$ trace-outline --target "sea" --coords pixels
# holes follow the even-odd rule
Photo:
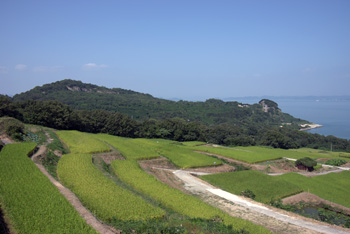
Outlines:
[[[222,99],[225,101],[236,101],[248,104],[258,103],[261,99],[266,98],[275,101],[283,112],[290,114],[295,117],[303,119],[314,123],[323,125],[323,127],[310,130],[308,131],[312,133],[316,133],[327,136],[330,135],[350,140],[350,96],[307,96],[303,97],[297,96],[299,97],[237,97]]]

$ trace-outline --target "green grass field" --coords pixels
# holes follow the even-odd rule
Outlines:
[[[161,217],[165,214],[162,209],[154,207],[141,198],[134,195],[130,192],[117,185],[101,173],[92,163],[92,156],[87,154],[69,154],[63,156],[59,162],[57,169],[58,175],[63,184],[72,190],[79,198],[86,207],[100,218],[104,220],[110,220],[115,217],[116,219],[123,220],[134,220],[147,219]]]
[[[207,142],[195,141],[190,141],[186,142],[182,142],[183,145],[192,147],[195,146],[199,146],[207,144],[205,143]]]
[[[198,153],[193,152],[189,147],[184,146],[180,143],[173,141],[158,139],[147,139],[141,138],[135,139],[118,137],[104,134],[97,134],[96,137],[101,140],[111,145],[115,148],[122,153],[122,155],[128,159],[149,159],[157,157],[161,155],[167,158],[171,161],[177,166],[181,168],[189,168],[209,166],[219,165],[223,164],[221,160],[205,155]]]
[[[218,209],[211,206],[192,196],[183,193],[162,183],[152,176],[143,171],[135,160],[116,160],[112,162],[112,167],[114,171],[119,178],[133,187],[138,191],[147,195],[171,209],[181,214],[183,214],[192,218],[201,218],[210,219],[217,216],[223,219],[226,225],[233,225],[234,229],[238,230],[243,229],[247,230],[251,233],[269,233],[269,231],[263,227],[251,223],[242,219],[232,217]]]
[[[343,159],[347,161],[350,161],[350,153],[342,152],[327,151],[314,149],[308,148],[301,148],[299,149],[289,149],[288,152],[291,155],[287,157],[298,159],[304,157],[308,157],[316,159],[319,158],[339,159]]]
[[[279,159],[283,157],[286,150],[276,149],[264,147],[251,146],[249,147],[214,147],[200,146],[192,147],[193,150],[206,152],[216,154],[230,158],[249,163],[255,163],[267,161],[272,160]]]
[[[216,154],[230,158],[249,163],[257,163],[261,162],[274,160],[279,159],[284,157],[298,159],[305,157],[315,158],[313,159],[321,158],[340,159],[344,159],[350,162],[350,153],[324,151],[307,148],[295,149],[291,149],[287,150],[256,146],[240,147],[219,147],[199,146],[190,147],[194,150],[206,152]]]
[[[271,199],[278,199],[282,198],[302,192],[302,190],[299,186],[274,176],[270,176],[257,171],[253,171],[249,170],[249,171],[232,172],[201,176],[201,178],[214,185],[228,192],[239,195],[243,191],[247,189],[251,190],[256,196],[255,200],[260,202],[267,203],[271,201]]]
[[[66,144],[69,149],[71,153],[94,153],[105,152],[110,151],[110,147],[106,144],[94,137],[95,135],[93,134],[85,133],[77,131],[58,131],[56,132],[60,139]]]
[[[96,137],[102,141],[106,142],[115,148],[122,153],[122,155],[128,159],[149,159],[159,157],[159,155],[155,147],[155,144],[151,141],[147,139],[141,139],[143,138],[138,139],[126,138],[108,135],[106,134],[97,134]]]
[[[184,169],[187,168],[205,167],[210,166],[214,166],[221,165],[222,163],[223,162],[219,159],[205,155],[200,153],[194,152],[191,149],[174,144],[163,144],[158,148],[160,155],[161,155],[167,158],[171,161],[176,165]]]
[[[33,150],[36,144],[32,143],[20,143],[18,144],[10,144],[5,146],[0,153],[0,204],[11,222],[11,224],[17,233],[47,234],[66,233],[96,233],[85,221],[72,206],[49,180],[46,176],[42,174],[27,155],[27,154]]]
[[[324,175],[313,177],[306,177],[296,173],[290,173],[279,176],[276,176],[280,179],[282,179],[300,187],[306,192],[312,193],[322,198],[341,205],[348,207],[350,207],[350,201],[349,197],[350,189],[350,171],[344,171],[340,173],[331,173]]]

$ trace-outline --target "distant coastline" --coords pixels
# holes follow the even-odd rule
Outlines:
[[[305,131],[309,130],[323,127],[323,125],[312,123],[310,124],[303,124],[299,126],[301,127],[300,131]]]

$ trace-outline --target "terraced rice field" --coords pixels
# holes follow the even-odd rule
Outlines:
[[[289,158],[299,159],[304,157],[308,157],[316,159],[318,158],[343,159],[350,161],[350,153],[324,151],[307,148],[297,149],[291,149],[287,150],[256,146],[242,147],[225,147],[195,146],[190,148],[194,149],[193,150],[206,152],[223,156],[244,162],[251,163],[256,163],[274,160],[279,159],[284,157]]]
[[[159,155],[157,152],[155,143],[152,141],[145,139],[136,139],[128,138],[113,136],[105,134],[97,134],[95,137],[100,140],[105,142],[109,144],[115,148],[122,153],[122,155],[128,159],[149,159],[159,157]]]
[[[350,161],[350,153],[340,152],[327,151],[315,149],[307,148],[301,148],[299,149],[289,149],[288,152],[290,154],[288,157],[297,159],[305,157],[308,157],[316,159],[319,158],[340,159],[343,159],[347,161]]]
[[[216,147],[200,146],[192,147],[193,150],[206,152],[223,156],[241,161],[249,163],[255,163],[262,162],[270,160],[274,160],[282,158],[285,154],[284,153],[288,150],[275,149],[264,147],[255,147],[257,146],[251,147]]]
[[[156,139],[151,140],[149,139],[135,139],[112,136],[104,134],[99,134],[95,136],[101,140],[111,145],[115,148],[122,153],[122,155],[128,159],[149,159],[157,157],[161,155],[167,158],[171,161],[177,166],[181,168],[188,168],[221,165],[222,161],[218,159],[205,155],[198,153],[193,152],[190,148],[186,147],[182,147],[178,142],[166,140]]]
[[[222,165],[222,161],[219,159],[205,155],[200,153],[194,152],[188,148],[187,147],[183,147],[175,144],[163,144],[158,147],[159,154],[167,158],[173,163],[177,166],[183,169],[188,168],[204,167],[211,166],[215,166]]]
[[[36,143],[20,143],[16,144],[10,144],[5,146],[0,153],[0,203],[6,214],[11,222],[11,224],[17,233],[23,233],[40,234],[45,233],[49,234],[64,233],[86,233],[91,234],[96,232],[89,226],[86,223],[78,213],[56,188],[48,179],[45,175],[42,174],[27,155],[30,152],[35,148]]]
[[[62,141],[67,145],[71,153],[94,153],[105,152],[110,151],[110,147],[106,144],[94,137],[94,134],[85,133],[77,131],[57,131],[57,134]]]
[[[231,172],[209,175],[201,176],[201,178],[214,185],[228,192],[239,195],[241,194],[241,192],[247,189],[251,190],[256,196],[255,200],[260,202],[267,203],[271,201],[271,199],[279,199],[299,193],[303,191],[298,185],[274,176],[270,176],[257,171],[241,171],[239,172]]]
[[[103,220],[110,220],[114,218],[121,220],[135,220],[157,218],[162,217],[165,213],[162,209],[154,207],[139,197],[117,185],[101,173],[92,163],[92,156],[87,154],[69,154],[63,156],[59,162],[57,170],[60,179],[64,185],[72,190],[89,210]]]
[[[192,196],[185,194],[162,183],[152,176],[143,171],[135,160],[116,160],[112,162],[113,170],[120,179],[129,184],[137,190],[147,195],[171,209],[181,214],[183,214],[192,218],[201,218],[210,219],[218,216],[223,219],[226,225],[233,225],[233,228],[237,230],[245,229],[252,233],[269,233],[269,231],[263,227],[251,223],[242,219],[232,217],[218,209],[211,206]]]
[[[290,173],[282,175],[277,177],[302,188],[305,192],[309,192],[314,194],[322,198],[341,205],[348,207],[350,207],[350,199],[349,195],[350,191],[350,171],[344,171],[340,173],[332,173],[324,175],[313,177],[306,177],[299,174],[294,173]]]

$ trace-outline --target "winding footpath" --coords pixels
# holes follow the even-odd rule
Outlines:
[[[193,176],[187,171],[178,170],[173,172],[176,176],[184,182],[184,187],[193,193],[200,194],[205,194],[210,197],[217,196],[223,199],[250,210],[251,214],[255,213],[261,215],[270,220],[273,219],[280,221],[284,223],[286,227],[291,224],[301,228],[305,230],[297,229],[292,227],[287,230],[274,230],[279,233],[293,232],[298,233],[298,232],[311,233],[319,233],[342,234],[348,233],[350,232],[342,228],[319,224],[316,222],[307,221],[302,218],[295,215],[291,216],[285,212],[281,212],[271,209],[256,202],[252,202],[248,200],[227,192],[217,188],[203,181],[198,178]],[[308,232],[304,230],[314,231],[312,232]]]
[[[41,164],[35,163],[35,164],[44,175],[48,177],[48,178],[58,189],[61,193],[72,205],[78,212],[82,218],[86,221],[86,223],[96,230],[98,233],[103,234],[113,234],[118,233],[118,231],[111,227],[107,225],[102,223],[98,220],[96,218],[89,210],[85,208],[75,194],[65,187],[59,182],[52,177]],[[32,157],[32,161],[36,162],[36,158],[46,152],[46,146],[42,145],[41,145],[38,150]]]

